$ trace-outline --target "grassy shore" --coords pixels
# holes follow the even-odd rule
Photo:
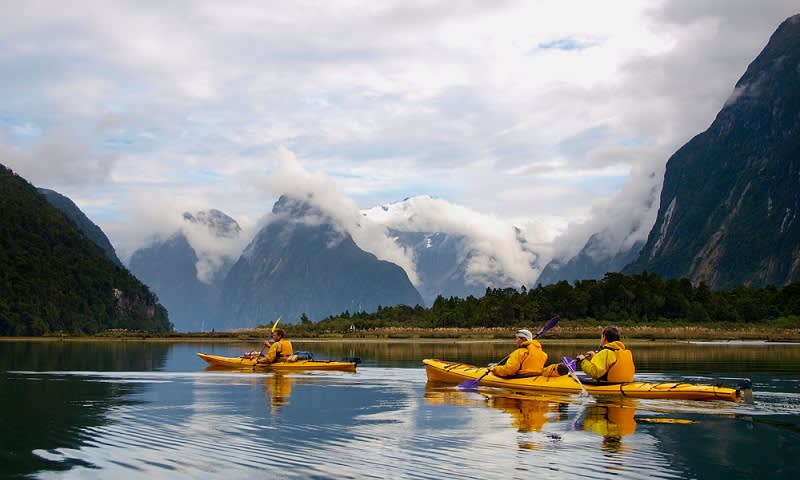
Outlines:
[[[690,326],[628,325],[618,325],[624,340],[654,340],[745,341],[800,342],[800,326],[754,325],[750,324]],[[433,329],[392,327],[342,332],[317,332],[300,329],[294,331],[294,326],[287,325],[287,334],[291,339],[326,340],[432,340],[480,340],[507,339],[513,337],[515,328],[439,328]],[[4,337],[0,340],[112,340],[140,340],[174,342],[192,342],[199,341],[230,342],[247,341],[266,338],[269,334],[269,327],[248,330],[214,332],[151,334],[118,330],[105,332],[94,336],[52,335],[41,337]],[[547,332],[547,339],[595,339],[599,337],[603,326],[592,325],[566,324],[562,323]],[[527,328],[537,331],[535,326]]]

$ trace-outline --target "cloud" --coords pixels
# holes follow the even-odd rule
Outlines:
[[[455,235],[464,236],[463,251],[458,252],[460,257],[468,258],[467,269],[467,280],[479,283],[504,277],[519,285],[526,284],[531,285],[539,273],[534,267],[537,257],[535,253],[524,249],[518,240],[512,224],[489,215],[484,215],[461,206],[427,196],[418,196],[393,204],[376,207],[363,212],[366,218],[393,229],[406,232],[438,232]]]
[[[27,150],[14,149],[5,144],[0,136],[0,161],[37,186],[44,187],[55,185],[84,186],[101,185],[108,181],[116,156],[108,153],[100,154],[91,152],[89,148],[79,143],[65,131],[59,131],[48,135],[32,148]]]
[[[669,156],[691,137],[706,128],[731,94],[735,83],[781,21],[797,11],[796,1],[766,0],[755,6],[743,0],[684,1],[460,2],[458,10],[443,2],[402,1],[313,3],[314,15],[308,15],[309,4],[296,2],[265,8],[261,2],[168,1],[150,4],[120,0],[74,4],[26,2],[0,10],[0,125],[2,160],[34,183],[68,194],[108,233],[118,250],[130,252],[184,211],[215,207],[252,226],[274,203],[273,191],[254,181],[278,166],[270,157],[281,145],[303,160],[299,178],[316,182],[316,192],[343,216],[342,225],[356,225],[358,210],[425,193],[505,223],[535,225],[540,260],[573,244],[579,249],[594,227],[633,228],[654,218],[648,200]],[[408,266],[407,257],[369,232],[361,243],[378,242],[374,249]],[[547,241],[570,224],[569,240]],[[290,167],[282,175],[293,187],[292,172]],[[616,223],[620,216],[632,220],[628,226]]]
[[[375,255],[380,259],[395,263],[404,269],[414,285],[418,284],[418,278],[411,254],[389,237],[385,227],[362,217],[356,203],[350,199],[332,178],[321,172],[309,172],[301,163],[292,151],[282,145],[276,152],[277,168],[256,182],[262,184],[266,191],[276,198],[286,194],[294,198],[303,199],[320,210],[332,219],[340,231],[348,233],[359,247]]]

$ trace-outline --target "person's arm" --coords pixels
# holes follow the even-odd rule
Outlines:
[[[581,370],[596,380],[602,377],[614,363],[616,360],[616,356],[613,351],[606,349],[602,349],[601,351],[591,356],[591,359],[584,358],[580,363]]]
[[[269,350],[266,355],[265,360],[268,363],[273,363],[275,360],[279,352],[279,348],[280,342],[276,342],[271,345]]]
[[[512,352],[505,364],[492,367],[491,371],[495,376],[505,377],[513,375],[517,373],[521,367],[524,349],[518,349]]]

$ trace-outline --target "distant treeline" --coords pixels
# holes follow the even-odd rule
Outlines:
[[[291,327],[293,335],[390,327],[442,328],[500,327],[514,327],[538,325],[555,315],[571,320],[594,320],[603,323],[650,323],[705,324],[713,322],[738,323],[759,323],[800,316],[800,281],[780,288],[773,287],[757,288],[739,286],[729,291],[712,291],[703,283],[693,286],[688,279],[662,279],[658,274],[645,272],[634,276],[608,272],[603,279],[576,281],[574,285],[565,281],[529,290],[525,287],[497,289],[488,288],[482,298],[438,297],[430,308],[405,306],[381,307],[373,313],[347,311],[314,323],[303,314],[299,324]]]

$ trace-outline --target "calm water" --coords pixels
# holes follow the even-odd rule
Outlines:
[[[429,386],[420,359],[430,357],[484,364],[506,356],[512,343],[327,343],[295,342],[295,349],[313,351],[316,358],[362,357],[358,373],[320,372],[284,374],[207,371],[196,351],[234,356],[259,344],[172,344],[125,342],[0,342],[0,477],[73,478],[239,478],[251,477],[328,478],[798,478],[800,463],[800,345],[647,344],[634,348],[640,380],[735,384],[742,377],[753,379],[754,404],[707,402],[515,395],[491,388],[465,393],[452,386]],[[587,350],[592,344],[544,343],[552,358]]]

